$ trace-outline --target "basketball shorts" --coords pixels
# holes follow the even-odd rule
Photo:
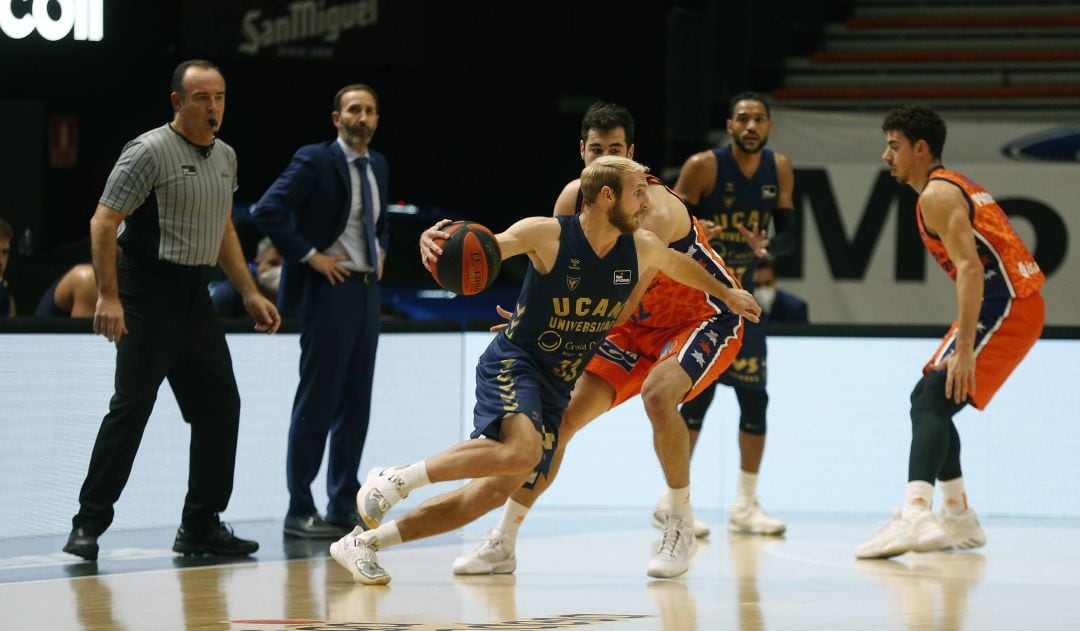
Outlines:
[[[984,300],[980,311],[975,341],[976,370],[975,375],[975,391],[969,395],[970,403],[977,409],[983,410],[991,399],[1041,335],[1045,319],[1045,304],[1042,296],[1037,293],[1024,298],[996,300]],[[924,375],[945,360],[955,350],[956,336],[958,323],[954,322],[931,359],[924,368]]]
[[[528,353],[510,343],[500,334],[495,337],[478,361],[476,372],[476,401],[474,409],[474,430],[471,434],[472,439],[482,436],[499,440],[503,418],[515,414],[524,414],[530,419],[541,437],[543,449],[542,457],[535,470],[536,474],[547,475],[557,446],[559,425],[570,398],[570,391],[565,383],[546,376],[541,367]],[[536,476],[524,486],[531,488]]]
[[[717,379],[719,383],[736,388],[760,390],[765,390],[767,379],[767,354],[765,325],[744,322],[744,333],[742,337],[742,346],[738,354],[732,361],[730,365]]]
[[[682,327],[662,328],[645,327],[633,322],[628,322],[612,330],[585,369],[612,385],[615,392],[612,408],[640,393],[642,385],[654,365],[670,357],[676,357],[679,364],[691,379],[692,387],[682,400],[690,400],[714,381],[729,366],[741,347],[744,327],[741,317],[731,313],[723,313],[703,321]]]

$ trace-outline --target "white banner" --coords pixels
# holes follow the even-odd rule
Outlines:
[[[795,205],[802,218],[802,245],[799,256],[781,262],[782,287],[807,299],[813,323],[906,324],[945,324],[956,318],[955,286],[923,249],[917,234],[913,191],[896,183],[883,168],[884,134],[879,130],[885,113],[879,116],[777,110],[770,147],[790,156],[796,169]],[[946,166],[968,175],[983,186],[1008,213],[1014,226],[1046,273],[1047,325],[1080,325],[1080,262],[1069,250],[1070,235],[1080,233],[1080,219],[1075,192],[1080,168],[1074,161],[1039,161],[1032,156],[1052,145],[1051,137],[1069,138],[1066,128],[1026,123],[948,119],[949,134],[944,153]],[[1053,150],[1062,155],[1060,144]]]
[[[789,156],[797,167],[823,166],[841,163],[879,162],[885,147],[881,126],[888,111],[886,107],[876,114],[826,112],[772,107],[774,124],[769,143],[771,147]],[[1077,160],[1079,126],[1040,122],[1025,118],[1016,119],[955,114],[945,114],[948,134],[943,157],[946,163],[1000,163],[1015,164],[1017,159],[1036,160],[1056,155],[1061,159]],[[1071,148],[1071,156],[1065,157],[1066,147]]]

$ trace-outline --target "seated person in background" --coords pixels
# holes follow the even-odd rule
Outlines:
[[[57,317],[90,318],[94,316],[98,296],[95,273],[92,263],[82,263],[74,266],[47,289],[39,302],[34,315],[38,317]]]
[[[257,286],[266,298],[274,302],[277,298],[283,262],[281,254],[272,243],[269,237],[264,237],[259,243],[257,254],[254,262]]]
[[[260,293],[270,301],[276,301],[282,264],[282,257],[268,237],[264,237],[258,245],[254,261],[248,264]],[[242,317],[246,315],[242,298],[230,280],[225,280],[211,287],[210,291],[212,304],[216,312],[223,317]]]
[[[758,262],[754,275],[754,297],[763,310],[763,320],[777,323],[808,324],[808,307],[807,302],[792,293],[776,288],[776,274],[774,266],[770,259],[762,259]]]
[[[10,254],[13,232],[9,224],[0,218],[0,317],[14,316],[16,313],[14,300],[10,293],[7,282],[4,275]]]

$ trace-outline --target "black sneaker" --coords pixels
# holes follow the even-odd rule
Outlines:
[[[256,541],[242,539],[235,536],[230,526],[224,523],[220,523],[205,531],[192,531],[182,525],[178,530],[173,547],[173,551],[184,555],[207,554],[222,556],[247,556],[257,551],[259,547]]]
[[[66,544],[63,548],[63,551],[80,557],[88,561],[96,561],[99,553],[99,547],[97,541],[98,536],[89,529],[85,527],[76,527],[72,531]]]
[[[287,515],[284,521],[283,533],[287,536],[302,538],[331,538],[336,539],[348,533],[352,528],[344,528],[324,520],[316,514],[308,515]]]
[[[358,525],[365,530],[368,528],[363,523],[358,513],[354,510],[349,513],[327,513],[325,522],[344,530],[343,534],[346,534]]]

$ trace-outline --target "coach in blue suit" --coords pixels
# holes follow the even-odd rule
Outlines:
[[[285,258],[278,301],[284,313],[300,317],[301,326],[300,379],[293,406],[288,442],[287,475],[290,503],[284,526],[285,535],[304,537],[339,537],[358,523],[354,497],[359,488],[358,471],[368,426],[380,313],[379,280],[389,238],[386,217],[389,168],[384,156],[367,148],[379,123],[378,98],[373,89],[360,83],[343,87],[334,98],[332,120],[339,134],[334,141],[302,147],[253,209],[252,216]],[[328,508],[324,519],[317,513],[310,487],[320,468],[328,434],[330,440],[327,478]]]

